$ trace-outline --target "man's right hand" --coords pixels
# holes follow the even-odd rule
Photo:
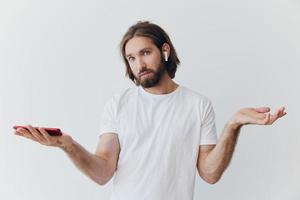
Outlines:
[[[64,133],[60,136],[51,136],[47,133],[45,129],[41,128],[35,128],[29,125],[24,128],[19,127],[15,132],[16,135],[24,137],[37,142],[41,144],[49,146],[53,146],[61,148],[70,158],[77,167],[85,174],[98,184],[103,185],[107,183],[113,176],[116,170],[120,151],[120,146],[117,134],[113,133],[107,133],[102,135],[100,140],[95,154],[91,154],[78,143],[69,135]]]
[[[25,137],[26,138],[30,139],[39,143],[43,145],[52,146],[63,148],[67,148],[71,146],[73,141],[72,137],[69,135],[64,133],[63,132],[61,136],[50,136],[43,128],[39,128],[37,129],[33,127],[30,125],[26,126],[26,129],[22,128],[18,128],[15,132],[16,135]]]

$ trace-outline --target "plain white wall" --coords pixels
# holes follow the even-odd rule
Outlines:
[[[94,1],[62,0],[43,1],[39,0],[1,0],[0,6],[0,199],[18,200],[83,199],[97,200],[110,198],[111,182],[105,186],[98,186],[77,170],[66,155],[59,149],[46,147],[14,135],[11,127],[16,124],[28,124],[55,127],[59,127],[70,134],[89,151],[94,152],[98,141],[99,120],[104,103],[115,93],[134,86],[124,75],[125,69],[118,51],[118,44],[128,27],[140,20],[149,20],[162,26],[169,34],[176,48],[182,63],[176,75],[176,81],[207,96],[213,101],[219,136],[225,123],[234,112],[243,107],[256,106],[270,106],[273,110],[283,105],[287,107],[288,115],[271,127],[251,126],[243,128],[237,146],[232,162],[220,182],[215,185],[208,185],[197,176],[195,190],[195,199],[266,200],[300,200],[300,194],[300,144],[299,106],[300,98],[299,91],[300,37],[300,2],[295,0],[268,0],[240,1],[236,0],[182,1],[136,1]]]

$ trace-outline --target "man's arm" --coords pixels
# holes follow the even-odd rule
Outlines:
[[[248,124],[271,125],[279,118],[283,117],[286,113],[283,108],[279,109],[274,115],[269,114],[270,110],[271,109],[263,107],[265,108],[246,108],[241,110],[234,115],[231,120],[227,123],[219,140],[216,145],[203,145],[199,147],[199,151],[197,164],[197,168],[200,176],[208,183],[213,184],[217,182],[221,177],[223,173],[229,164],[233,154],[240,131],[241,127]]]
[[[97,183],[101,185],[105,184],[113,177],[114,173],[117,168],[117,164],[120,150],[118,138],[116,134],[112,133],[108,133],[103,135],[102,135],[95,154],[91,154],[75,141],[72,142],[71,145],[62,148],[68,155],[69,157],[80,171],[81,171]]]
[[[45,130],[41,128],[37,130],[31,126],[27,126],[27,130],[22,128],[18,128],[15,133],[17,135],[22,136],[37,142],[44,145],[58,147],[65,151],[69,157],[79,170],[89,177],[98,184],[103,185],[107,183],[111,178],[116,170],[120,149],[119,142],[118,138],[116,134],[112,133],[103,134],[99,143],[95,154],[92,154],[85,149],[68,135],[64,133],[62,136],[49,136]]]

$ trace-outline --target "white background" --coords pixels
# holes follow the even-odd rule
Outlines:
[[[296,0],[264,0],[242,1],[237,0],[161,1],[102,1],[54,0],[50,1],[32,0],[1,0],[0,5],[0,199],[19,200],[59,200],[70,199],[77,200],[87,199],[91,200],[108,199],[111,189],[111,182],[105,186],[98,186],[76,169],[65,153],[58,149],[44,146],[14,135],[12,126],[18,124],[29,124],[40,126],[59,127],[71,135],[89,151],[94,152],[98,141],[99,120],[105,102],[115,93],[134,86],[125,75],[125,68],[118,51],[118,44],[129,26],[140,20],[149,20],[163,27],[170,35],[182,63],[178,70],[175,81],[207,96],[212,100],[215,109],[218,134],[220,135],[224,125],[233,113],[243,107],[270,106],[273,110],[285,105],[288,115],[272,126],[251,126],[243,127],[232,162],[220,181],[214,185],[209,185],[197,177],[195,188],[195,199],[215,200],[219,199],[232,200],[300,200],[300,133],[299,116],[300,106],[299,83],[297,79],[300,74],[300,2]]]

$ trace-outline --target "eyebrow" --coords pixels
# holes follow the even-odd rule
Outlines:
[[[146,47],[142,49],[137,52],[139,53],[143,52],[147,50],[152,50],[152,48],[150,47]],[[126,54],[126,57],[132,56],[132,54]]]

